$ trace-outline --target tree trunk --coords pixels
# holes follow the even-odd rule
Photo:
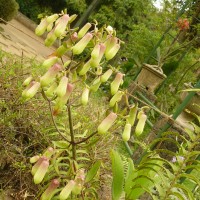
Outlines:
[[[96,9],[96,7],[100,4],[101,0],[93,0],[93,1],[89,6],[86,11],[85,11],[81,17],[74,26],[74,28],[77,27],[81,28],[87,21],[92,12]]]

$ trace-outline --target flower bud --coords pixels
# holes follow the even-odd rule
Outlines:
[[[111,98],[109,105],[110,107],[114,107],[115,104],[121,100],[124,93],[125,92],[119,91]]]
[[[105,44],[106,48],[105,53],[106,55],[118,42],[118,41],[117,37],[113,37],[107,36],[110,37],[106,40]]]
[[[38,168],[34,175],[34,183],[37,184],[41,183],[44,177],[48,170],[49,165],[49,161],[47,160],[43,160],[39,167]]]
[[[90,88],[90,91],[95,92],[98,90],[101,84],[100,78],[99,78],[95,80]]]
[[[116,102],[113,108],[113,112],[117,113],[118,111],[118,107],[119,107],[117,102]]]
[[[67,102],[73,90],[74,86],[72,84],[68,83],[66,93],[64,96],[60,97],[58,97],[54,108],[53,115],[57,115],[61,110],[63,107]]]
[[[64,55],[68,50],[64,45],[61,45],[56,51],[56,56],[60,57]]]
[[[86,23],[79,31],[78,34],[78,38],[81,38],[85,35],[92,25],[90,23]]]
[[[67,49],[71,49],[71,48],[73,44],[71,40],[72,39],[69,39],[65,41],[61,44]]]
[[[113,27],[109,25],[109,26],[106,27],[107,32],[110,34],[114,33],[113,32]]]
[[[75,180],[75,185],[72,191],[73,194],[77,195],[81,193],[82,188],[84,184],[85,178],[85,171],[84,169],[80,169],[79,171],[78,169],[76,176],[74,180]]]
[[[81,101],[82,105],[87,105],[89,96],[89,88],[86,87],[83,91],[81,98]]]
[[[58,14],[54,14],[52,15],[47,17],[46,20],[48,23],[52,23],[56,21],[59,16]]]
[[[133,126],[136,118],[138,106],[138,104],[135,105],[130,108],[129,115],[128,119],[127,117],[127,122],[131,124],[131,126]]]
[[[59,199],[62,200],[66,200],[68,198],[72,191],[75,185],[75,181],[71,180],[70,180],[67,185],[63,188],[59,196]]]
[[[26,98],[26,93],[36,82],[35,81],[31,81],[27,87],[25,87],[27,88],[23,90],[22,95],[23,98]]]
[[[121,73],[117,73],[115,78],[110,85],[111,89],[111,94],[114,95],[118,90],[121,83],[123,79],[123,74]]]
[[[35,175],[36,172],[41,164],[44,160],[49,160],[45,157],[44,156],[40,157],[34,165],[31,170],[31,174],[34,175]]]
[[[33,166],[31,170],[31,174],[34,176],[36,171],[37,171],[42,162],[42,161],[46,159],[46,160],[48,159],[44,157],[40,157]]]
[[[69,19],[69,23],[71,23],[78,17],[76,16],[78,15],[75,14],[71,15]]]
[[[59,185],[60,184],[58,180],[57,179],[53,179],[48,187],[44,192],[42,195],[40,200],[51,200],[54,194],[54,193]]]
[[[30,163],[34,163],[38,161],[40,157],[41,156],[37,155],[30,158]]]
[[[74,32],[71,36],[71,40],[74,42],[76,42],[78,40],[78,36],[77,32]]]
[[[51,83],[58,73],[58,72],[62,70],[61,66],[58,64],[53,65],[40,79],[40,82],[42,86],[42,87],[46,86]]]
[[[91,66],[93,67],[97,67],[100,63],[105,51],[106,47],[104,44],[99,44],[100,48],[99,54],[97,58],[95,59],[92,58],[91,61]]]
[[[85,179],[85,170],[82,168],[78,170],[76,175],[75,180],[76,181],[79,183],[83,183]]]
[[[40,87],[40,83],[38,82],[34,82],[34,84],[21,96],[26,100],[28,100],[32,98],[37,92]]]
[[[110,69],[108,69],[100,78],[101,82],[105,82],[109,79],[112,74],[113,71]]]
[[[47,18],[45,18],[41,20],[40,24],[36,27],[35,32],[35,34],[39,36],[43,35],[48,25]]]
[[[82,184],[78,183],[77,182],[72,190],[72,193],[75,195],[77,195],[81,193],[82,188]]]
[[[50,23],[47,27],[46,29],[48,33],[49,32],[52,30],[54,24],[52,23]]]
[[[28,76],[30,77],[26,78],[22,85],[25,86],[29,85],[33,78],[32,76]]]
[[[64,35],[65,30],[69,20],[69,15],[65,14],[63,16],[59,18],[56,26],[54,31],[54,35],[57,37],[60,37],[63,33]]]
[[[101,123],[98,127],[97,130],[98,128],[98,133],[101,134],[105,134],[114,123],[117,118],[117,114],[113,113],[112,111]]]
[[[122,134],[122,138],[124,142],[126,142],[130,139],[131,129],[131,124],[127,123],[125,126],[124,130]]]
[[[45,93],[46,96],[48,97],[52,97],[54,94],[58,86],[56,82],[54,82],[47,90]]]
[[[77,71],[76,70],[72,72],[72,82],[76,82],[78,80]]]
[[[57,96],[61,97],[65,95],[67,87],[68,82],[68,78],[65,76],[64,75],[61,79],[59,84],[57,88],[55,94],[56,92]]]
[[[67,86],[66,94],[62,97],[64,104],[66,104],[74,88],[74,85],[70,83],[68,83]]]
[[[105,52],[105,56],[107,60],[110,60],[116,55],[120,48],[120,45],[119,44],[115,44],[110,50]]]
[[[57,56],[53,56],[47,59],[43,62],[42,67],[44,67],[46,69],[50,67],[55,64],[58,60],[58,57]]]
[[[98,76],[102,74],[102,67],[100,66],[98,66],[96,72],[94,73]]]
[[[80,169],[76,172],[76,176],[75,179],[74,179],[77,184],[75,185],[80,184],[81,184],[82,187],[84,185],[85,177],[85,170],[82,168]]]
[[[68,68],[68,66],[71,62],[71,60],[67,60],[64,64],[65,69],[67,66]]]
[[[94,36],[90,33],[88,33],[77,43],[76,43],[72,49],[73,53],[73,54],[77,55],[75,54],[81,54],[84,50],[92,38]]]
[[[48,149],[43,153],[43,156],[49,159],[50,159],[52,155],[53,155],[55,151],[54,148],[50,147],[46,148]]]
[[[144,129],[145,123],[147,119],[147,116],[143,113],[145,112],[141,111],[138,113],[138,117],[137,118],[139,119],[135,129],[135,133],[137,137],[138,136],[141,135]]]
[[[55,28],[51,30],[48,34],[46,39],[45,40],[45,45],[48,47],[52,45],[53,45],[53,44],[56,40],[57,38],[54,33]]]
[[[79,75],[82,76],[86,74],[90,68],[91,67],[90,63],[90,59],[88,62],[84,64],[82,68],[79,72]]]
[[[100,45],[98,44],[96,44],[91,53],[91,56],[93,59],[97,59],[99,55],[100,51]]]

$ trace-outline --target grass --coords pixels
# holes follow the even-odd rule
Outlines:
[[[2,155],[0,158],[0,187],[1,193],[12,192],[15,199],[22,199],[26,192],[29,195],[33,195],[37,189],[32,183],[32,178],[29,172],[30,170],[29,158],[49,144],[47,140],[39,127],[40,126],[47,126],[49,122],[48,121],[45,112],[46,108],[45,107],[39,98],[30,102],[23,104],[21,100],[22,84],[23,80],[30,74],[29,71],[31,68],[36,70],[39,66],[38,63],[33,60],[22,58],[0,51],[0,130],[1,134],[0,139],[0,154]],[[36,104],[38,110],[34,109]],[[45,120],[41,121],[41,117]]]

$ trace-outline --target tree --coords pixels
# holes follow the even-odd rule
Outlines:
[[[4,19],[2,20],[8,21],[12,20],[17,13],[19,7],[16,1],[14,0],[1,0],[0,3],[0,18]]]

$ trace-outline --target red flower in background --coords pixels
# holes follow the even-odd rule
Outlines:
[[[190,25],[188,19],[182,19],[180,18],[177,23],[178,28],[182,31],[183,30],[188,30]]]

